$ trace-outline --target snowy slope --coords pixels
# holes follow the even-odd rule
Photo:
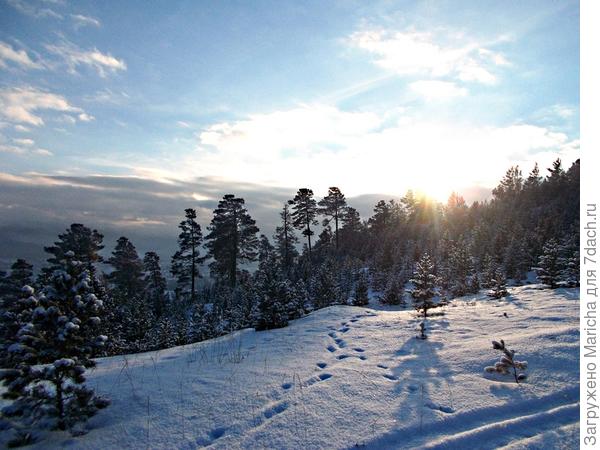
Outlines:
[[[219,339],[152,353],[102,359],[88,381],[101,393],[111,396],[113,404],[90,421],[91,432],[77,439],[65,433],[52,433],[34,448],[62,447],[99,449],[116,448],[200,448],[339,449],[360,446],[367,449],[420,448],[577,448],[579,436],[578,289],[542,290],[529,286],[510,288],[511,296],[503,302],[480,297],[454,300],[443,314],[430,319],[430,340],[415,340],[417,320],[411,311],[386,311],[343,306],[326,308],[290,324],[287,328],[263,332],[244,330]],[[511,379],[485,373],[483,368],[497,361],[500,353],[491,349],[491,340],[503,338],[517,353],[517,358],[529,361],[528,380],[519,386]]]

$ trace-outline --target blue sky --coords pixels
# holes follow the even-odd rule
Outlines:
[[[526,171],[532,159],[544,161],[558,153],[571,160],[578,149],[579,2],[441,2],[280,2],[112,2],[5,0],[1,1],[0,72],[3,172],[131,175],[170,178],[206,176],[271,185],[314,185],[318,189],[333,183],[347,183],[346,190],[355,195],[374,192],[403,193],[412,181],[435,194],[468,184],[490,186],[505,169],[506,161],[521,163]],[[458,160],[473,162],[453,181],[443,173]],[[445,171],[431,168],[432,176],[422,175],[432,157],[441,158]],[[346,175],[332,173],[328,180],[323,178],[335,163]],[[379,166],[396,165],[379,176],[371,174]],[[501,167],[484,167],[490,161]]]
[[[579,157],[579,6],[577,1],[251,1],[96,2],[59,0],[0,0],[0,184],[26,189],[73,188],[63,201],[94,189],[108,196],[134,181],[155,183],[156,202],[177,197],[188,202],[215,201],[229,190],[294,189],[308,186],[321,196],[329,185],[338,185],[350,196],[372,194],[401,195],[410,187],[444,200],[451,191],[488,193],[511,164],[519,164],[526,175],[536,160],[545,168],[559,155],[567,165]],[[34,206],[22,197],[10,197],[6,190],[0,202],[4,217]],[[87,205],[86,215],[99,220],[103,219],[93,205]],[[153,221],[138,210],[131,215],[142,224]],[[129,216],[115,216],[110,224],[122,226]],[[97,180],[114,180],[110,188]],[[216,189],[206,189],[208,179]],[[193,189],[194,180],[205,180]]]

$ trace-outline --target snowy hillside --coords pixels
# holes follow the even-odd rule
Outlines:
[[[76,439],[65,433],[51,433],[36,448],[60,447],[100,449],[115,448],[238,448],[301,449],[384,448],[577,448],[579,438],[578,289],[541,290],[527,286],[510,289],[511,296],[498,302],[481,295],[453,301],[441,314],[429,319],[430,338],[424,342],[415,338],[418,321],[412,311],[386,311],[338,305],[320,310],[279,330],[260,332],[244,330],[223,338],[157,352],[101,359],[88,381],[100,393],[109,395],[113,403],[90,421],[91,432]],[[528,379],[518,386],[511,377],[487,374],[483,367],[495,364],[500,354],[492,349],[491,340],[504,339],[520,358],[529,362]]]

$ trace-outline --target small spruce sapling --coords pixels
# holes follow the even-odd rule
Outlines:
[[[491,280],[491,289],[488,293],[488,296],[495,299],[499,299],[508,295],[508,292],[506,288],[506,278],[502,272],[502,271],[498,269],[495,272],[494,276]]]
[[[524,381],[527,377],[522,371],[527,369],[527,361],[517,361],[514,359],[515,351],[507,349],[504,341],[501,338],[500,342],[492,341],[493,349],[502,351],[503,355],[501,356],[500,361],[496,362],[494,366],[485,367],[485,371],[489,373],[493,373],[508,374],[512,372],[516,382]]]

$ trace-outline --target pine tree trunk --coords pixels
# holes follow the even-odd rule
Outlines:
[[[57,411],[58,419],[57,427],[61,430],[66,430],[66,424],[64,420],[64,413],[63,394],[62,377],[59,376],[54,379],[55,390],[56,392],[56,407]]]
[[[338,226],[338,214],[336,210],[335,219],[335,229],[336,247],[336,253],[339,249],[339,245]]]

